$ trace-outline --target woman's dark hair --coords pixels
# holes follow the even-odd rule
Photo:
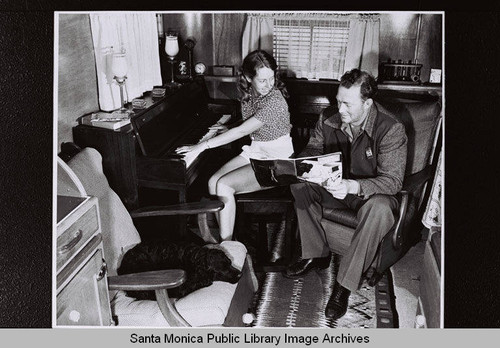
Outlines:
[[[250,97],[250,89],[251,85],[244,76],[252,79],[256,76],[257,70],[263,67],[266,67],[273,70],[275,79],[275,87],[281,91],[282,95],[286,98],[289,96],[284,83],[280,80],[278,72],[276,60],[270,54],[263,50],[255,50],[247,55],[243,61],[240,73],[238,88],[242,94],[241,99],[243,101],[247,101]]]
[[[363,100],[367,100],[369,98],[374,98],[378,91],[377,84],[373,76],[366,72],[358,69],[352,69],[344,74],[341,78],[340,82],[340,86],[347,88],[349,88],[354,85],[356,86],[360,85],[360,93]]]

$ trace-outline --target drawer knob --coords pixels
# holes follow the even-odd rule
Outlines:
[[[82,238],[83,234],[82,230],[78,230],[74,235],[72,239],[66,244],[60,247],[58,251],[59,254],[63,254],[69,252]]]
[[[425,328],[426,324],[426,320],[424,316],[422,315],[417,315],[416,318],[416,328]]]
[[[75,323],[78,323],[81,317],[81,315],[78,311],[74,310],[72,310],[69,314],[69,320]]]
[[[104,259],[102,259],[102,263],[101,267],[97,276],[97,281],[99,281],[103,279],[106,275],[107,271],[107,265]]]

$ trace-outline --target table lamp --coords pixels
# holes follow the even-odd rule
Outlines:
[[[123,52],[113,54],[112,61],[112,71],[114,78],[118,84],[120,89],[121,107],[120,109],[115,111],[112,113],[113,117],[122,118],[126,118],[130,116],[130,112],[125,106],[124,92],[123,90],[127,76],[127,65],[126,54]]]
[[[176,87],[180,86],[180,83],[175,82],[174,79],[174,61],[175,57],[179,52],[178,36],[177,33],[172,32],[168,32],[166,36],[165,47],[165,51],[168,56],[169,60],[169,62],[171,65],[171,80],[169,83],[165,84],[170,87]]]

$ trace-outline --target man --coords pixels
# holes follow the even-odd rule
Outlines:
[[[348,250],[342,257],[331,297],[328,302],[325,313],[327,317],[337,319],[343,316],[347,310],[350,293],[357,290],[362,281],[362,277],[373,261],[379,243],[395,222],[393,211],[398,208],[398,203],[394,195],[401,189],[405,170],[407,151],[407,139],[403,124],[393,117],[381,112],[373,99],[377,91],[375,79],[367,73],[354,68],[342,76],[337,95],[338,114],[332,106],[324,110],[321,115],[306,147],[299,157],[324,154],[338,151],[342,152],[343,170],[343,178],[339,185],[325,187],[312,183],[301,183],[290,186],[294,197],[301,240],[302,256],[284,271],[285,276],[291,278],[301,277],[312,269],[322,269],[328,267],[330,260],[330,250],[326,236],[329,232],[324,230],[320,222],[322,217],[322,207],[355,210],[359,222]]]

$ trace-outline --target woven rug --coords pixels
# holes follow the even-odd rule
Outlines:
[[[359,290],[351,294],[347,314],[338,320],[332,320],[325,317],[324,311],[331,294],[338,266],[337,257],[333,257],[329,267],[323,270],[309,272],[306,276],[294,280],[283,277],[280,272],[269,272],[263,275],[262,284],[254,299],[253,312],[256,318],[251,326],[258,327],[312,327],[335,328],[358,328],[397,327],[397,320],[394,308],[394,298],[390,273],[386,274],[376,286],[371,287],[364,283]],[[275,255],[279,255],[280,251],[276,246],[281,244],[280,237],[280,227],[275,228],[269,228],[267,232],[274,235],[269,244]]]

